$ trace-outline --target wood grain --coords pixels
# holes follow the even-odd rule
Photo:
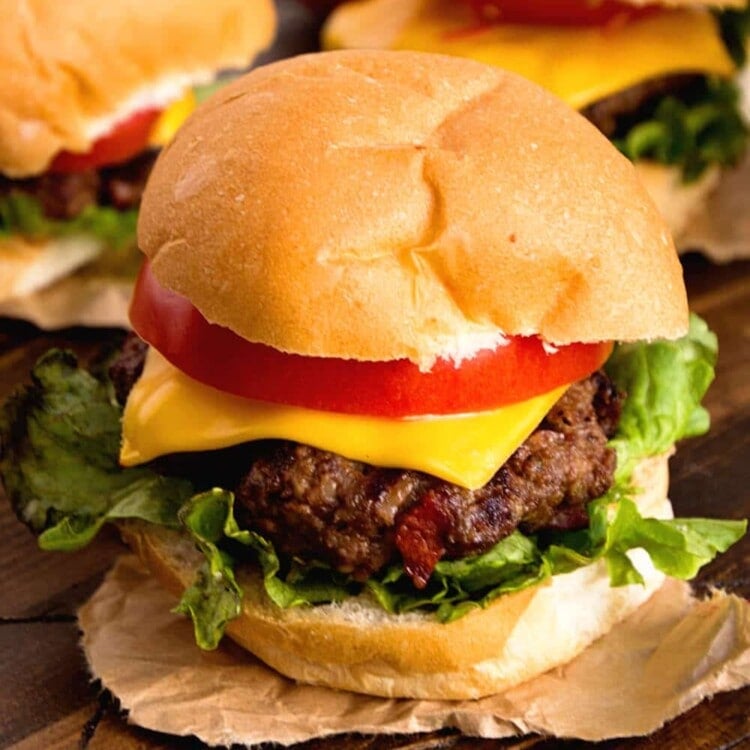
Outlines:
[[[69,750],[79,744],[82,730],[91,717],[91,708],[88,704],[86,707],[70,713],[58,720],[50,723],[37,731],[33,732],[20,741],[13,745],[14,750],[38,750],[42,747],[46,750]]]
[[[76,648],[78,631],[74,617],[67,621],[47,620],[41,619],[35,622],[3,623],[0,627],[0,704],[4,708],[0,714],[0,737],[5,745],[11,744],[76,711],[90,703],[87,668],[82,653]]]

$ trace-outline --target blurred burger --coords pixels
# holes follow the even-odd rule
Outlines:
[[[222,68],[247,66],[258,51],[270,43],[276,25],[272,0],[221,0],[208,4],[194,0],[144,2],[121,0],[106,3],[84,0],[77,2],[6,3],[0,35],[0,249],[0,313],[14,313],[14,302],[85,266],[87,277],[133,278],[139,255],[135,250],[136,215],[144,185],[159,148],[168,142],[195,105],[195,88],[210,83]],[[64,310],[56,312],[65,323],[73,322]]]
[[[323,16],[331,11],[336,5],[340,4],[341,0],[299,0],[302,4],[320,16]]]
[[[191,616],[199,646],[214,648],[225,632],[277,670],[295,679],[379,695],[464,699],[492,693],[569,660],[647,599],[667,574],[687,578],[742,534],[743,523],[669,518],[667,459],[675,440],[707,430],[708,416],[698,403],[712,377],[717,341],[698,318],[689,322],[679,263],[667,230],[628,162],[588,122],[549,94],[511,73],[460,58],[408,52],[338,52],[300,57],[261,68],[223,89],[195,112],[157,161],[145,193],[139,221],[139,243],[148,257],[136,286],[130,317],[136,331],[108,372],[86,373],[70,355],[52,351],[35,366],[32,385],[9,400],[2,415],[0,468],[9,500],[46,549],[73,549],[89,541],[105,521],[114,521],[157,576],[182,598],[178,610]]]
[[[631,160],[678,242],[688,222],[718,183],[721,169],[735,165],[745,150],[748,131],[740,111],[738,90],[733,78],[745,61],[746,34],[750,32],[750,13],[744,0],[696,2],[689,0],[566,0],[557,3],[546,0],[360,0],[342,5],[329,20],[322,34],[325,48],[378,48],[411,49],[467,57],[514,71],[547,88],[583,114]]]

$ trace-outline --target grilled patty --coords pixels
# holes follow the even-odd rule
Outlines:
[[[249,443],[223,451],[168,457],[157,462],[157,469],[189,476],[199,486],[231,486],[236,492],[235,514],[241,527],[256,530],[271,540],[283,557],[322,562],[361,581],[399,558],[415,585],[423,588],[440,558],[459,558],[484,552],[518,528],[524,531],[584,528],[587,524],[586,503],[606,492],[612,484],[616,458],[607,441],[616,430],[622,398],[605,374],[598,372],[570,387],[529,437],[484,487],[473,491],[413,470],[380,468],[313,447],[286,441],[269,440]],[[142,369],[145,346],[130,339],[110,372],[119,396],[123,401]]]
[[[376,467],[308,446],[288,442],[272,443],[255,455],[237,489],[236,515],[241,526],[259,531],[270,539],[283,554],[305,560],[320,560],[362,581],[400,556],[415,586],[423,588],[440,558],[459,558],[484,552],[518,528],[528,531],[579,528],[587,525],[586,504],[610,488],[615,467],[615,454],[607,445],[607,427],[615,424],[619,415],[619,398],[609,379],[600,372],[571,386],[538,427],[484,487],[473,491],[416,471]]]
[[[109,206],[122,211],[138,207],[148,177],[156,157],[156,152],[148,151],[120,165],[68,173],[46,173],[37,177],[19,180],[13,180],[0,176],[0,198],[12,192],[20,192],[32,196],[39,202],[46,217],[51,219],[68,220],[75,218],[86,208],[93,205]]]
[[[581,110],[582,114],[606,136],[610,139],[621,135],[637,123],[651,116],[659,102],[668,96],[674,96],[680,99],[689,99],[693,92],[703,86],[706,77],[696,74],[675,74],[647,80],[597,101]]]

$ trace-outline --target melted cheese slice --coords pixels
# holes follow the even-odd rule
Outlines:
[[[149,145],[153,147],[162,147],[168,144],[196,106],[196,98],[191,88],[182,98],[171,103],[161,114],[154,125],[149,138]]]
[[[217,449],[253,440],[276,438],[292,440],[379,466],[409,468],[425,472],[471,489],[483,486],[534,429],[565,390],[565,386],[524,402],[478,414],[399,420],[325,412],[240,398],[208,387],[184,375],[152,348],[149,352],[143,373],[131,392],[125,408],[120,462],[126,466],[135,465],[168,453]]]
[[[388,48],[435,52],[470,58],[513,71],[550,90],[574,108],[580,109],[607,96],[647,80],[669,74],[690,72],[731,76],[735,68],[721,40],[717,24],[709,12],[703,9],[687,10],[665,10],[617,27],[563,27],[508,24],[478,27],[470,9],[455,0],[368,0],[339,6],[322,32],[325,48]]]

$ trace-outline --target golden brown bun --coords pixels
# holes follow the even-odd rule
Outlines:
[[[551,343],[680,337],[687,329],[687,305],[681,270],[668,230],[640,184],[631,164],[587,121],[540,88],[515,75],[470,60],[415,52],[347,51],[304,56],[263,67],[229,85],[196,111],[157,161],[142,202],[138,239],[160,283],[190,298],[209,320],[228,327],[247,339],[299,354],[382,360],[406,357],[428,368],[438,354],[470,348],[473,341],[499,333],[538,334]]]
[[[272,0],[58,0],[21,0],[4,2],[0,38],[0,171],[13,178],[42,173],[58,150],[85,151],[91,146],[90,123],[118,111],[129,99],[182,81],[183,86],[209,78],[211,72],[224,67],[247,65],[258,51],[270,43],[275,29],[275,12]]]
[[[237,577],[245,592],[241,616],[229,624],[228,633],[232,638],[282,674],[301,681],[375,695],[432,699],[467,699],[495,693],[570,660],[642,604],[664,581],[643,553],[635,561],[647,581],[645,586],[610,587],[604,563],[598,563],[552,579],[549,583],[506,596],[451,623],[441,624],[428,614],[389,615],[363,594],[338,605],[279,609],[266,598],[259,574],[242,569]],[[128,522],[121,526],[125,539],[162,583],[178,596],[191,584],[202,557],[180,533],[145,524]],[[671,517],[671,507],[666,497],[668,478],[667,455],[642,461],[633,480],[644,492],[636,498],[643,515],[654,517]]]

